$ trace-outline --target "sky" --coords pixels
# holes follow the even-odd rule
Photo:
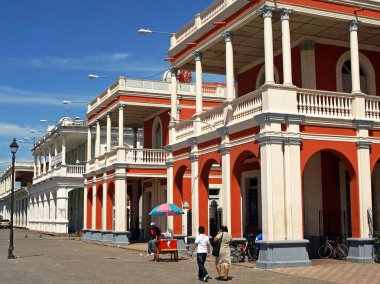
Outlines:
[[[75,117],[86,118],[86,104],[81,103],[63,104],[62,100],[70,100],[74,102],[85,102],[93,99],[116,79],[87,79],[88,74],[93,74],[148,79],[161,79],[160,74],[170,66],[164,61],[169,45],[169,37],[165,35],[153,34],[142,36],[136,32],[141,28],[147,28],[158,31],[175,32],[189,22],[195,15],[208,7],[215,0],[195,0],[187,1],[169,0],[163,1],[147,0],[143,1],[121,0],[14,0],[10,1],[0,0],[0,172],[11,163],[11,156],[9,145],[15,137],[20,147],[16,155],[16,160],[33,160],[30,150],[34,139],[38,140],[49,125],[53,125],[63,117]],[[49,122],[39,122],[46,119]]]

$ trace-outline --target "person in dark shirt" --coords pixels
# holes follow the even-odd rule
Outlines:
[[[161,232],[159,228],[157,227],[155,222],[151,222],[151,226],[150,231],[149,233],[152,239],[148,242],[148,255],[152,255],[154,254],[154,250],[160,239]]]

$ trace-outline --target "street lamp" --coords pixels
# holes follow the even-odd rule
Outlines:
[[[10,148],[12,155],[12,173],[11,192],[10,211],[11,211],[10,222],[10,239],[8,253],[8,259],[15,259],[15,257],[13,254],[14,247],[13,244],[13,224],[14,204],[14,188],[15,160],[15,155],[17,151],[19,146],[18,145],[15,138],[14,138],[12,143],[10,144]]]
[[[67,105],[68,104],[72,104],[76,103],[81,104],[87,104],[90,102],[86,101],[75,101],[67,100],[63,100],[62,103]]]
[[[151,34],[153,33],[162,34],[166,34],[171,35],[174,33],[166,32],[159,31],[155,31],[148,29],[141,28],[143,29],[139,29],[138,32],[141,35]]]

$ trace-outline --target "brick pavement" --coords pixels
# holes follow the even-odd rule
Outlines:
[[[182,256],[178,262],[163,261],[158,263],[153,262],[151,257],[146,257],[144,252],[139,251],[135,244],[128,249],[122,249],[109,246],[97,245],[81,242],[76,238],[52,237],[22,230],[15,230],[15,254],[17,258],[13,260],[6,259],[7,255],[9,230],[3,228],[0,232],[0,284],[27,283],[50,283],[150,283],[163,280],[167,283],[201,283],[196,279],[197,269],[196,262]],[[344,274],[351,271],[358,276],[363,277],[353,270],[357,265],[331,262],[327,261],[309,268],[302,268],[280,269],[269,271],[255,269],[253,264],[248,263],[232,265],[230,283],[328,283],[328,280],[341,279],[343,278],[334,278],[325,272],[329,270],[337,270]],[[369,271],[367,277],[359,282],[364,283],[370,276],[377,277],[380,266],[372,264],[373,265],[358,265],[358,271],[362,270]],[[213,262],[209,260],[206,265],[210,275],[215,277],[216,273]],[[217,279],[211,279],[209,283],[218,283]],[[355,275],[348,280],[359,280]],[[140,248],[145,250],[144,244],[139,244]]]

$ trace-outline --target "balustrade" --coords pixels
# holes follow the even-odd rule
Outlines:
[[[132,164],[143,164],[147,165],[151,164],[158,165],[164,165],[166,161],[165,151],[164,150],[156,149],[127,149],[126,156],[126,162]]]
[[[366,96],[365,101],[365,114],[367,119],[375,120],[379,120],[380,118],[380,98],[375,96]]]

